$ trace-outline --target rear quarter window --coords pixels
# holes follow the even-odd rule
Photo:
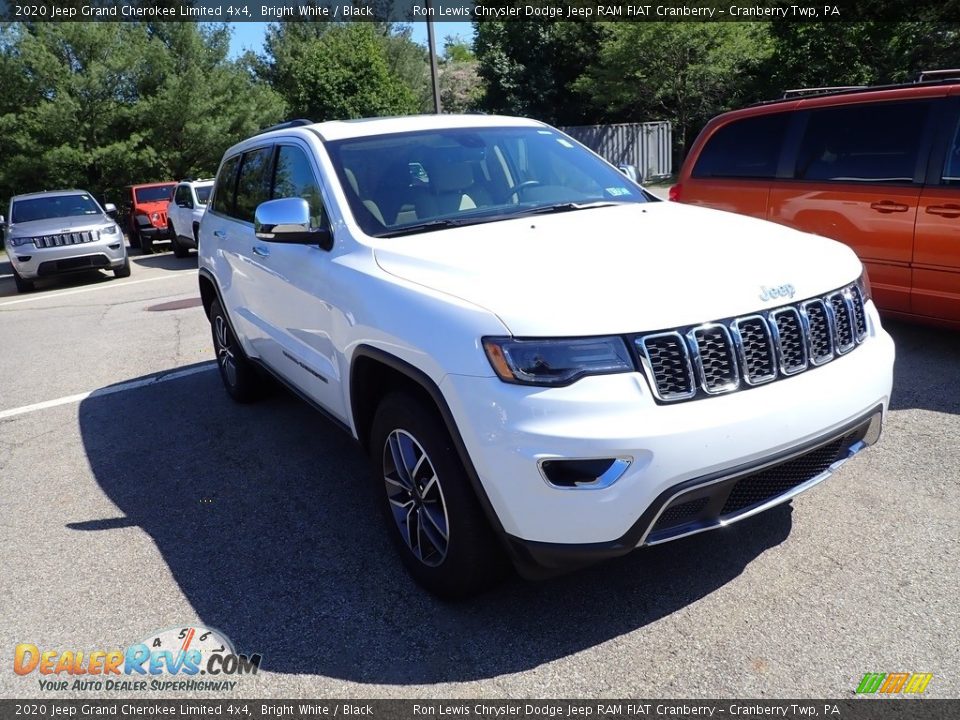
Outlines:
[[[715,131],[703,147],[692,171],[692,176],[696,178],[722,178],[767,179],[775,177],[782,143],[788,123],[789,113],[777,113],[735,120]]]

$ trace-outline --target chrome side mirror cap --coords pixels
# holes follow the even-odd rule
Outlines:
[[[317,245],[325,249],[332,247],[332,237],[328,229],[311,228],[310,207],[304,198],[280,198],[262,203],[256,208],[254,222],[254,231],[257,238],[267,242]]]
[[[110,216],[115,216],[117,213],[117,208],[115,204],[111,203],[106,203],[104,206],[105,213]]]

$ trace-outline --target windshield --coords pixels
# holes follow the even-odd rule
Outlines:
[[[493,128],[432,130],[330,142],[326,143],[357,222],[368,236],[387,237],[428,229],[511,218],[549,209],[576,210],[586,205],[648,202],[648,196],[625,176],[555,130],[545,127],[505,127]]]
[[[169,201],[172,196],[172,192],[175,186],[174,184],[161,186],[140,188],[135,190],[136,200],[138,204],[161,201]]]
[[[212,190],[212,184],[207,186],[197,186],[195,189],[197,199],[200,204],[207,204]]]
[[[86,194],[77,194],[73,195],[61,195],[15,200],[11,209],[11,223],[18,223],[55,218],[102,214],[101,210],[92,197]]]

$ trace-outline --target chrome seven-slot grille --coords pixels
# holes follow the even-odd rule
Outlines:
[[[824,364],[851,351],[866,338],[868,331],[863,297],[858,286],[854,284],[823,296],[758,313],[675,330],[652,333],[636,337],[634,343],[658,400],[667,403],[726,393],[768,383]]]
[[[98,240],[100,235],[99,231],[84,231],[80,232],[70,232],[39,236],[32,238],[35,247],[40,248],[46,248],[79,244],[92,242]]]

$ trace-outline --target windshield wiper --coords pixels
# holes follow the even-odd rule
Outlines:
[[[505,218],[498,215],[484,215],[472,217],[463,217],[454,219],[448,218],[430,220],[420,223],[404,226],[390,232],[380,233],[375,237],[392,238],[419,233],[497,221]]]
[[[612,206],[630,204],[632,203],[621,201],[612,201],[600,200],[602,201],[585,202],[581,203],[575,202],[566,202],[532,208],[519,215],[540,214],[546,214],[566,212]]]

